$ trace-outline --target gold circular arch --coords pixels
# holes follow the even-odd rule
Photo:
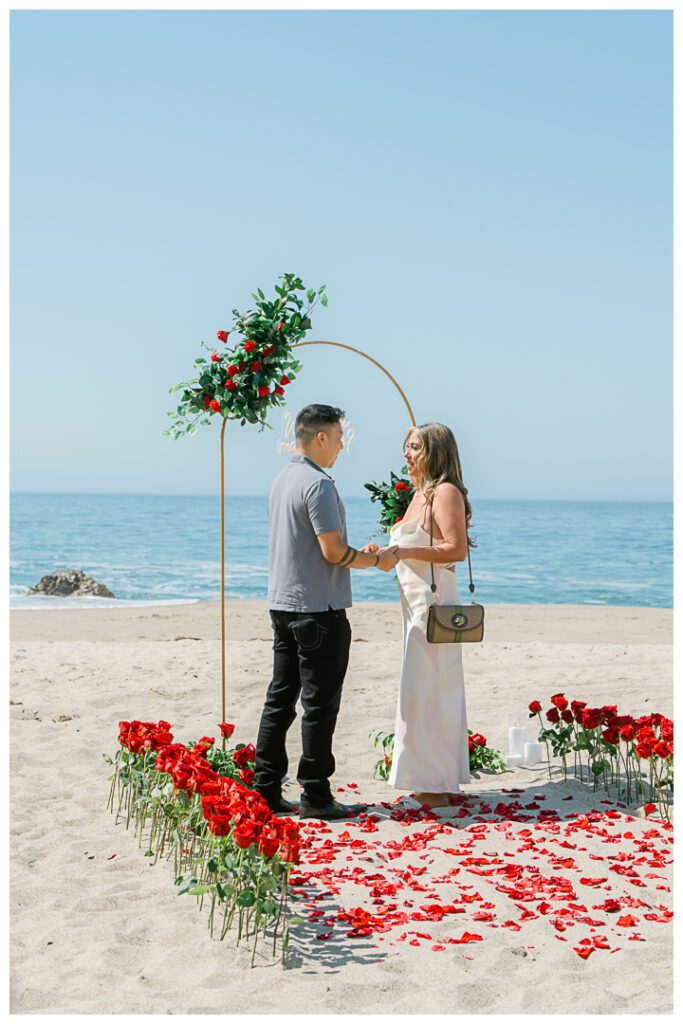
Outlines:
[[[226,722],[226,662],[225,658],[226,646],[225,593],[225,525],[224,464],[224,439],[226,427],[228,420],[224,417],[220,434],[220,566],[221,621],[221,721]],[[395,386],[407,408],[413,426],[416,426],[416,421],[411,407],[405,394],[396,380],[383,365],[363,351],[341,343],[323,340],[303,341],[293,344],[292,348],[301,347],[309,345],[324,345],[341,348],[355,353],[365,358],[379,368]],[[222,746],[225,750],[225,739]]]
[[[341,343],[323,340],[316,340],[314,341],[304,341],[293,344],[291,348],[301,347],[309,345],[326,345],[341,348],[358,354],[368,360],[380,369],[391,381],[397,389],[407,408],[411,421],[412,426],[416,426],[416,422],[410,405],[406,396],[396,380],[383,365],[363,351]]]

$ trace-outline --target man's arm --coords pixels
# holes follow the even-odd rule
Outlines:
[[[372,554],[360,551],[342,541],[340,529],[317,535],[323,556],[329,563],[343,567],[361,569],[372,567],[376,567],[387,572],[397,564],[397,558],[391,549],[377,554]]]

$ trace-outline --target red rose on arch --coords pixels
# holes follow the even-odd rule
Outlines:
[[[209,396],[204,395],[203,398],[205,409],[209,410],[210,404],[210,400]]]
[[[225,383],[226,390],[233,391],[237,389],[238,385],[234,380],[230,379]]]
[[[211,361],[216,362],[221,361],[221,356],[216,353],[212,353],[211,357]]]
[[[229,376],[233,376],[239,372],[238,367],[234,364],[230,364],[227,368],[227,372]]]
[[[266,396],[271,392],[268,386],[263,385],[259,387],[258,392],[260,399]]]
[[[262,368],[262,364],[256,358],[250,365],[250,369],[252,372],[256,372]]]
[[[273,392],[279,395],[283,395],[284,393],[284,388],[279,385],[276,385]]]
[[[223,343],[227,342],[228,334],[229,332],[222,330],[217,331],[217,339]]]
[[[217,400],[213,399],[215,400],[210,401],[209,406],[213,411],[220,412],[220,404]]]
[[[286,385],[292,382],[291,381],[286,375],[283,375],[280,379],[279,383],[281,384],[279,385]]]
[[[244,348],[245,352],[249,353],[255,350],[256,346],[255,342],[249,339],[244,343]]]

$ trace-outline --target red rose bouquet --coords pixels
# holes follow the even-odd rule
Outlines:
[[[310,313],[318,301],[326,307],[325,285],[316,290],[306,288],[300,278],[291,273],[281,277],[282,285],[275,285],[275,298],[268,300],[261,289],[254,293],[255,309],[242,313],[233,309],[235,319],[231,330],[217,330],[218,350],[203,344],[210,357],[199,357],[194,361],[199,376],[170,388],[170,394],[182,390],[181,400],[175,411],[167,413],[174,418],[171,426],[163,433],[176,439],[186,434],[194,434],[200,425],[209,423],[213,413],[245,423],[258,423],[262,429],[269,425],[266,421],[268,410],[284,403],[285,387],[293,381],[302,366],[292,355],[292,346],[303,339],[311,326]],[[231,334],[236,340],[232,347],[225,349]]]
[[[382,535],[389,531],[394,524],[403,518],[414,494],[414,488],[407,478],[407,469],[404,465],[400,478],[392,470],[389,483],[367,483],[363,486],[370,491],[371,501],[379,503],[381,509],[378,521],[380,529],[379,534]]]

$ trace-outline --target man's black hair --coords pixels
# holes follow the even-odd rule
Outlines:
[[[307,406],[298,413],[295,423],[295,434],[296,442],[300,445],[307,446],[320,430],[325,430],[332,425],[342,420],[345,416],[345,412],[340,408],[322,404],[313,404]]]

